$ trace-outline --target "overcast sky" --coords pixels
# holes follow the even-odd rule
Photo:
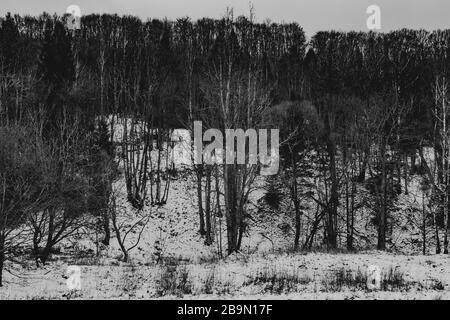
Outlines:
[[[381,17],[382,31],[388,31],[401,28],[423,28],[428,30],[450,28],[450,0],[252,0],[257,20],[262,21],[268,18],[273,21],[280,22],[298,22],[310,36],[317,31],[334,29],[347,31],[352,30],[367,30],[366,23],[367,17],[366,10],[369,5],[376,4],[381,8]],[[196,19],[203,17],[219,17],[223,15],[227,7],[233,7],[235,16],[249,13],[249,0],[119,0],[1,0],[0,9],[0,14],[3,15],[7,12],[35,15],[44,12],[63,14],[67,7],[72,4],[78,5],[82,9],[82,14],[97,13],[112,13],[136,15],[143,19],[152,18],[168,18],[173,19],[186,16]]]

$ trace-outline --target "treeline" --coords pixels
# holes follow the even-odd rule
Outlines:
[[[411,174],[424,173],[424,193],[429,200],[423,221],[423,248],[426,252],[427,228],[432,228],[437,252],[441,252],[441,234],[444,229],[443,250],[448,254],[449,212],[449,134],[447,119],[449,99],[450,31],[401,30],[389,33],[318,32],[309,42],[299,24],[256,23],[252,17],[235,17],[230,11],[221,19],[141,20],[133,16],[91,15],[82,17],[80,30],[68,30],[65,23],[67,18],[45,14],[37,17],[7,15],[0,20],[0,122],[2,145],[0,183],[3,187],[0,209],[0,270],[7,255],[14,253],[16,232],[25,224],[31,225],[34,256],[41,261],[46,261],[54,245],[77,230],[84,213],[95,212],[106,246],[109,242],[111,222],[116,229],[115,211],[111,209],[111,183],[117,175],[118,162],[122,161],[129,202],[140,211],[146,205],[163,205],[167,202],[172,166],[167,159],[173,128],[192,129],[193,121],[202,120],[206,128],[281,128],[281,167],[279,175],[269,181],[273,195],[281,187],[293,204],[295,220],[295,248],[310,249],[319,230],[324,230],[323,241],[329,249],[337,248],[340,224],[345,223],[346,249],[354,250],[354,221],[358,208],[357,187],[362,183],[373,195],[374,224],[378,230],[377,249],[385,249],[389,238],[392,206],[399,193],[407,193]],[[194,166],[197,184],[199,228],[208,245],[217,239],[214,220],[225,216],[228,254],[239,250],[250,219],[248,201],[259,167],[223,164]],[[302,202],[306,197],[316,202],[320,209],[310,227],[302,226]],[[121,142],[117,146],[113,138],[118,123],[123,127]],[[314,175],[320,182],[316,191],[306,179]],[[22,149],[34,155],[24,159]],[[431,147],[434,157],[428,158],[427,147]],[[311,171],[311,158],[319,170]],[[128,252],[121,240],[125,258]]]

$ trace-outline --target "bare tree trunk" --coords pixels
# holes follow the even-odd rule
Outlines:
[[[444,253],[448,255],[448,235],[449,227],[448,223],[449,211],[449,171],[450,141],[449,143],[450,138],[448,133],[447,114],[446,97],[447,99],[447,83],[444,77],[441,90],[442,112],[441,118],[443,127],[441,136],[443,148],[442,153],[443,180],[443,185],[442,189],[444,194],[444,208],[443,212],[444,216]]]
[[[329,166],[331,180],[330,201],[328,208],[327,227],[327,244],[330,249],[334,249],[337,248],[337,235],[336,231],[337,211],[339,198],[338,197],[338,187],[336,167],[336,147],[334,142],[329,133],[327,140],[327,150],[329,158]]]
[[[441,246],[440,241],[439,228],[437,222],[436,212],[434,210],[433,213],[433,220],[435,232],[436,248],[436,254],[440,254],[441,252]]]
[[[364,182],[365,179],[367,166],[369,157],[370,157],[370,149],[367,145],[366,148],[366,150],[364,152],[363,159],[362,163],[360,167],[360,171],[358,177],[358,181],[360,182]]]
[[[202,185],[203,169],[202,165],[198,165],[196,170],[197,180],[197,191],[199,219],[200,224],[199,231],[199,232],[202,236],[206,234],[205,225],[205,220],[203,206]]]
[[[426,253],[426,217],[425,200],[425,196],[423,192],[422,194],[422,201],[423,205],[422,210],[422,243],[423,241],[422,247],[423,255],[427,254]]]
[[[353,181],[352,184],[351,201],[350,226],[350,233],[349,238],[347,243],[348,245],[348,249],[352,251],[354,250],[354,225],[355,205],[355,195],[357,190],[356,189],[356,185]]]
[[[0,287],[4,286],[3,285],[3,272],[5,257],[5,240],[3,235],[1,233],[0,236]]]
[[[345,200],[346,222],[346,247],[349,251],[353,250],[352,245],[352,236],[351,219],[352,209],[350,206],[354,204],[350,202],[349,183],[350,178],[349,173],[348,158],[348,154],[347,141],[343,141],[343,160],[345,176],[344,175],[345,181]],[[345,133],[343,137],[346,137]]]
[[[206,168],[205,177],[206,181],[205,190],[205,208],[206,236],[206,243],[207,245],[211,245],[213,241],[212,235],[211,216],[211,172],[212,168],[208,167]]]
[[[103,218],[102,220],[104,232],[105,233],[104,238],[102,241],[102,242],[105,246],[109,246],[110,242],[111,234],[110,230],[110,226],[109,221],[110,223],[110,218],[108,213],[108,209],[104,208],[103,210],[102,208],[103,214]]]
[[[299,248],[299,246],[301,231],[301,217],[302,213],[300,210],[300,204],[298,198],[298,189],[297,172],[297,168],[296,159],[291,149],[292,178],[291,196],[294,204],[295,214],[295,230],[294,249],[296,252]]]
[[[48,209],[49,219],[47,238],[46,244],[44,248],[40,254],[40,258],[42,263],[45,264],[49,257],[51,252],[51,250],[54,244],[54,238],[55,228],[54,224],[55,214],[54,209],[50,209],[49,211]]]
[[[301,217],[302,213],[300,210],[300,205],[298,199],[298,184],[295,173],[294,175],[293,188],[293,196],[295,211],[295,235],[294,246],[294,250],[298,250],[299,246],[299,242],[301,233]]]
[[[216,206],[217,210],[216,215],[219,219],[218,238],[218,246],[219,256],[223,258],[222,239],[222,221],[223,215],[221,207],[220,194],[220,177],[219,173],[220,169],[216,164],[215,173],[215,188],[216,202]],[[216,221],[216,217],[215,220],[213,221]]]
[[[381,152],[381,158],[382,164],[380,195],[379,199],[380,199],[378,215],[378,237],[377,250],[386,250],[386,149],[385,140],[386,139],[382,138],[381,147],[380,154]]]
[[[228,255],[238,250],[238,229],[239,227],[236,222],[237,218],[236,206],[235,199],[235,189],[234,168],[230,165],[225,165],[224,170],[225,201],[226,212],[227,230]]]
[[[449,199],[448,201],[449,195],[449,191],[447,190],[445,190],[445,194],[444,209],[444,240],[443,244],[444,250],[444,254],[448,254],[449,253],[448,248],[448,243],[449,223]],[[447,177],[447,173],[446,176],[446,180],[448,180]]]
[[[405,195],[407,195],[409,194],[408,187],[408,174],[409,170],[408,161],[408,157],[409,156],[405,155],[404,160],[404,183]]]

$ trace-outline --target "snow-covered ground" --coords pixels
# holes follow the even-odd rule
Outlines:
[[[375,252],[367,252],[359,254],[327,254],[323,253],[295,254],[276,254],[248,256],[233,256],[219,262],[183,263],[173,266],[166,266],[147,264],[137,261],[128,264],[116,263],[93,265],[81,265],[81,291],[71,291],[67,289],[65,275],[68,263],[63,260],[56,261],[44,268],[36,269],[31,267],[14,271],[21,274],[21,278],[8,275],[6,287],[0,289],[0,299],[39,299],[43,298],[60,299],[70,298],[93,299],[154,299],[158,298],[169,299],[177,298],[198,299],[372,299],[450,299],[450,258],[446,256],[411,256],[397,255]],[[399,274],[402,280],[398,285],[378,291],[371,291],[362,288],[362,283],[339,282],[335,280],[342,271],[356,275],[363,273],[369,265],[377,265],[381,267],[383,275],[393,271]],[[279,279],[272,281],[275,273]]]
[[[320,246],[314,247],[312,252],[291,252],[294,237],[292,210],[285,206],[272,211],[260,205],[264,192],[264,178],[257,180],[258,189],[250,196],[251,203],[249,207],[252,217],[249,221],[248,231],[243,239],[241,253],[220,259],[219,251],[225,252],[226,238],[224,218],[215,217],[215,240],[213,245],[207,246],[198,232],[198,215],[194,174],[188,171],[181,171],[171,183],[168,203],[161,207],[145,207],[142,213],[150,217],[144,228],[139,243],[130,253],[130,262],[121,262],[122,253],[116,239],[112,238],[109,248],[96,247],[94,234],[80,233],[76,238],[61,242],[47,265],[37,268],[29,255],[24,255],[20,261],[6,263],[4,287],[0,288],[0,299],[88,299],[92,298],[103,299],[169,299],[182,297],[192,299],[322,299],[450,299],[450,255],[431,255],[433,246],[431,236],[428,246],[430,250],[427,255],[420,255],[420,223],[420,211],[423,205],[420,190],[420,177],[411,178],[408,195],[402,194],[396,203],[395,226],[392,235],[391,253],[373,251],[374,244],[366,239],[376,239],[376,228],[369,223],[372,212],[362,208],[355,217],[355,246],[361,250],[354,254],[342,252],[328,253],[320,252]],[[124,180],[120,179],[113,185],[118,197],[118,221],[126,230],[140,218],[127,201]],[[176,168],[181,169],[190,163],[190,140],[186,132],[175,131],[172,138],[176,143],[171,156],[178,162]],[[382,290],[370,291],[366,288],[366,268],[373,265],[381,267]],[[301,242],[303,242],[316,212],[316,204],[304,200],[302,204],[304,212]],[[67,266],[79,266],[81,270],[81,290],[70,290],[67,286]],[[130,246],[135,243],[140,233],[137,227],[128,237],[125,245]],[[339,237],[339,247],[345,247],[344,225],[340,224]],[[364,187],[359,185],[358,195],[365,195]],[[321,235],[317,234],[315,242],[320,243]]]
[[[99,257],[95,253],[95,246],[91,238],[81,236],[76,242],[64,242],[60,247],[61,253],[53,255],[52,260],[45,266],[38,268],[30,261],[24,265],[8,263],[5,275],[5,286],[0,289],[0,299],[38,299],[42,298],[61,299],[71,298],[126,299],[130,298],[143,299],[171,298],[210,299],[216,298],[227,299],[251,298],[262,299],[450,299],[450,255],[407,255],[370,251],[366,251],[355,254],[339,253],[282,253],[283,245],[288,247],[293,239],[279,229],[275,217],[255,224],[244,241],[242,252],[219,260],[217,244],[207,247],[197,231],[198,218],[195,209],[194,181],[188,175],[173,182],[169,204],[159,209],[152,208],[150,221],[146,226],[140,243],[130,254],[131,260],[127,263],[120,262],[121,252],[114,238],[109,248],[100,250]],[[378,265],[382,270],[382,276],[391,277],[392,287],[388,286],[380,291],[368,291],[365,287],[365,274],[368,265]],[[66,287],[68,265],[76,265],[81,267],[81,291],[72,291]],[[123,210],[120,217],[125,222],[133,224],[133,211],[126,201],[122,199]],[[137,238],[137,232],[130,237],[130,244]]]

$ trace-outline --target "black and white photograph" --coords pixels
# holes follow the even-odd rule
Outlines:
[[[248,315],[261,320],[278,309],[273,300],[450,300],[450,1],[446,0],[103,0],[0,0],[0,300],[169,300],[179,304],[169,314],[202,318]],[[228,302],[219,308],[189,305],[191,300]]]

